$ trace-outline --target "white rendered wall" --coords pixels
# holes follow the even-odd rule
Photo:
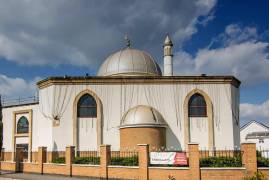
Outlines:
[[[5,151],[12,151],[13,149],[12,141],[13,125],[13,112],[23,110],[33,109],[32,134],[32,148],[33,152],[38,150],[38,146],[45,146],[49,148],[50,148],[51,144],[52,127],[51,122],[44,118],[40,112],[39,111],[39,106],[40,105],[36,104],[34,105],[26,105],[22,106],[12,107],[3,108],[3,148],[5,148]],[[16,117],[16,122],[23,115],[29,120],[29,114],[19,114]]]
[[[191,142],[194,142],[199,143],[200,148],[203,149],[207,149],[208,145],[208,139],[209,135],[208,128],[208,118],[203,118],[191,117],[193,118],[189,118],[190,128],[190,138]]]
[[[225,148],[233,148],[237,144],[236,140],[240,135],[233,130],[238,128],[233,126],[238,126],[235,122],[232,111],[235,111],[232,102],[234,97],[231,92],[233,86],[229,84],[167,84],[159,85],[145,84],[119,85],[90,84],[86,85],[54,85],[44,89],[40,93],[40,100],[49,99],[47,103],[39,103],[49,108],[41,111],[48,115],[54,114],[52,113],[54,107],[50,104],[57,104],[53,99],[47,97],[60,96],[55,99],[63,99],[64,94],[68,94],[63,106],[65,107],[60,122],[60,126],[53,128],[52,137],[53,147],[57,147],[57,150],[64,150],[67,145],[73,145],[73,104],[76,96],[84,90],[88,89],[94,92],[101,100],[103,107],[103,144],[111,144],[113,149],[119,149],[119,133],[118,126],[123,115],[131,108],[138,105],[148,105],[157,109],[163,116],[169,126],[167,132],[167,147],[172,146],[184,149],[184,124],[183,103],[188,93],[195,89],[199,89],[207,93],[211,100],[213,105],[214,136],[215,144],[218,149]],[[201,134],[205,136],[206,128],[199,131],[193,131],[193,137],[199,137]],[[81,139],[81,142],[88,142],[89,134],[85,135],[85,139]],[[204,138],[201,142],[203,147],[207,140]],[[96,129],[94,126],[91,133],[96,133]],[[68,93],[58,93],[64,90]],[[88,149],[95,148],[94,146]]]
[[[16,144],[28,144],[29,142],[29,141],[28,137],[17,137],[16,140]]]
[[[241,128],[240,134],[241,138],[241,142],[247,142],[245,141],[257,143],[256,144],[257,149],[267,149],[268,151],[269,145],[269,139],[264,139],[264,142],[259,142],[259,139],[246,139],[247,134],[254,132],[262,132],[269,131],[269,129],[253,121],[253,122],[249,124],[249,125],[242,129]]]
[[[96,132],[97,126],[97,119],[95,118],[78,118],[78,128],[79,126],[78,132],[79,136],[78,137],[79,150],[82,151],[90,150],[94,150],[98,149],[97,144],[97,130]]]

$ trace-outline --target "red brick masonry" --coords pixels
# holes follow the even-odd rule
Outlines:
[[[100,165],[82,165],[72,164],[75,154],[74,147],[70,146],[66,148],[66,164],[58,164],[46,163],[46,148],[41,146],[38,150],[38,162],[33,163],[27,162],[14,162],[0,161],[0,170],[19,171],[30,173],[35,173],[58,174],[72,176],[85,176],[109,178],[129,179],[150,180],[180,179],[193,180],[198,180],[202,179],[211,180],[216,179],[235,180],[244,179],[244,177],[253,175],[255,172],[260,171],[269,179],[269,168],[257,168],[256,148],[254,143],[245,143],[241,144],[241,150],[244,152],[242,157],[243,167],[235,168],[200,168],[199,161],[199,151],[198,144],[192,143],[188,144],[189,156],[189,167],[149,167],[149,146],[146,144],[142,144],[138,145],[139,161],[139,166],[113,166],[109,165],[110,159],[110,145],[100,145]],[[20,160],[18,156],[17,160]]]

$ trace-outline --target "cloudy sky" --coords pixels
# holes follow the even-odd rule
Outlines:
[[[268,4],[266,0],[256,3],[252,1],[216,0],[124,0],[105,1],[95,0],[0,0],[0,93],[7,99],[22,96],[30,96],[36,94],[35,82],[49,76],[76,75],[95,75],[96,71],[105,58],[111,53],[124,46],[124,35],[128,34],[134,47],[150,52],[161,65],[162,63],[162,43],[166,33],[170,34],[174,43],[174,57],[176,75],[198,75],[202,73],[213,75],[233,75],[242,81],[241,92],[241,124],[253,119],[268,123],[269,120],[269,24],[265,17],[268,17]]]

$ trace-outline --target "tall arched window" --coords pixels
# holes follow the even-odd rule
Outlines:
[[[188,113],[189,117],[207,117],[207,107],[206,102],[204,98],[201,94],[197,93],[193,95],[192,95],[188,103]]]
[[[23,116],[18,120],[17,127],[17,133],[28,133],[29,131],[29,123],[26,117],[24,116]]]
[[[87,94],[84,95],[79,99],[77,107],[77,116],[82,118],[91,117],[97,117],[97,105],[95,99],[91,95]]]

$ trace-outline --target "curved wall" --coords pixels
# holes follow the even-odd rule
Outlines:
[[[150,150],[156,149],[160,149],[162,147],[166,147],[166,129],[163,127],[130,127],[126,128],[121,128],[120,131],[120,148],[121,150],[125,150],[137,148],[137,144],[149,144],[150,146],[149,145]]]

